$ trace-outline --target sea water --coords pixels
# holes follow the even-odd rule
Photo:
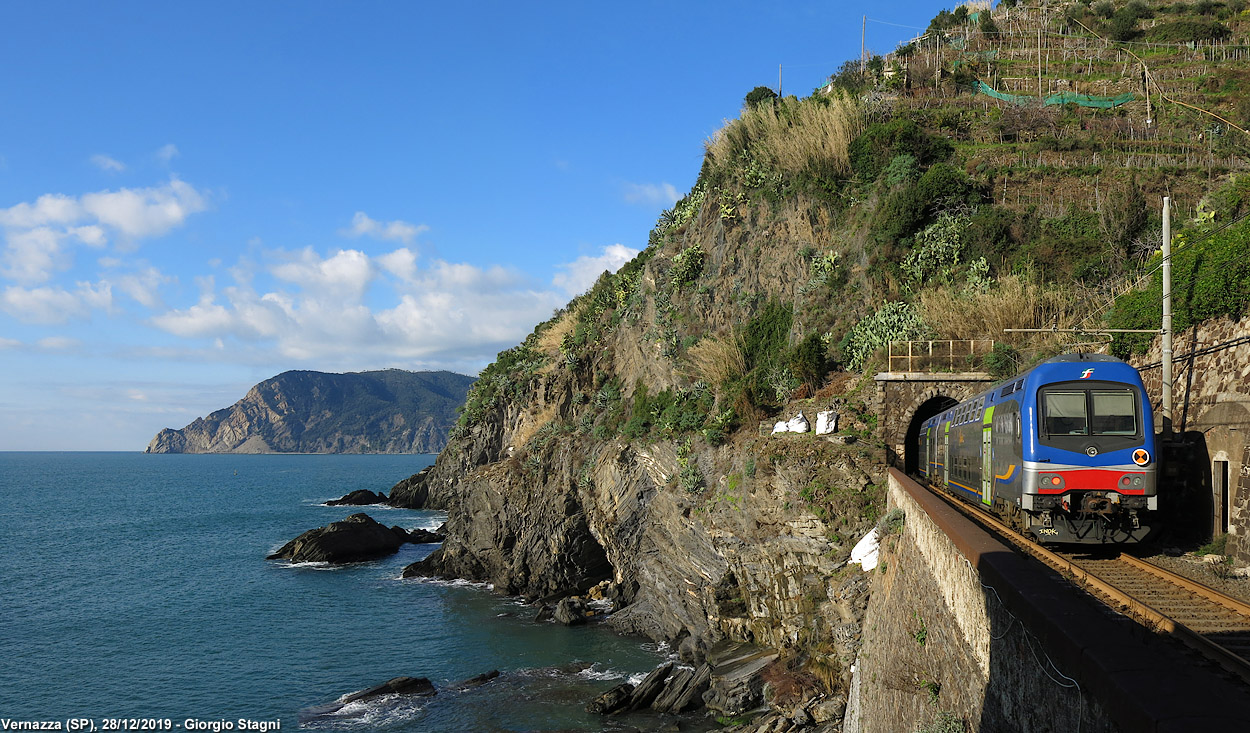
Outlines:
[[[359,488],[381,491],[431,463],[433,456],[217,455],[151,455],[135,453],[0,453],[0,718],[28,721],[92,720],[99,729],[109,720],[146,719],[171,722],[173,729],[238,730],[248,721],[271,728],[418,731],[605,730],[626,725],[588,715],[581,708],[595,695],[631,676],[635,680],[661,660],[663,650],[594,626],[569,628],[533,621],[535,609],[480,585],[401,579],[401,569],[433,552],[435,545],[404,545],[398,554],[379,561],[338,566],[265,561],[265,556],[302,532],[364,510],[383,524],[434,529],[446,519],[442,513],[377,507],[326,507],[325,502]],[[440,690],[433,698],[383,698],[340,707],[341,696],[399,676],[428,677]],[[455,683],[497,668],[502,676],[478,689],[458,690]]]

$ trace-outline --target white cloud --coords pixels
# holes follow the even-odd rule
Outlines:
[[[181,337],[206,339],[204,348],[218,348],[235,360],[246,350],[263,351],[270,360],[275,352],[290,361],[315,364],[315,368],[361,369],[386,364],[474,368],[520,340],[567,299],[561,292],[536,288],[521,274],[499,267],[485,268],[436,260],[418,269],[415,255],[405,247],[373,258],[355,250],[339,250],[323,256],[310,249],[297,253],[268,253],[285,260],[270,268],[270,288],[258,290],[261,277],[216,291],[207,277],[199,303],[186,308],[170,310],[149,320],[155,327]],[[380,271],[394,274],[396,278],[377,278]]]
[[[627,203],[651,206],[659,206],[670,207],[682,197],[672,184],[665,182],[660,184],[646,183],[626,183],[624,187],[624,198]]]
[[[372,219],[361,211],[357,211],[353,217],[351,227],[339,230],[341,235],[354,238],[364,236],[387,241],[397,241],[407,244],[412,244],[416,237],[430,228],[425,225],[416,225],[400,220],[382,222]]]
[[[573,262],[559,265],[564,271],[556,274],[553,278],[553,284],[572,296],[585,292],[592,286],[603,272],[614,272],[638,255],[639,251],[620,244],[614,244],[603,248],[602,253],[597,257],[583,256]]]
[[[41,283],[47,280],[53,272],[68,269],[71,259],[62,249],[62,241],[66,238],[66,234],[47,227],[39,227],[33,229],[11,233],[7,238],[7,245],[0,257],[0,275],[16,282],[31,285]]]
[[[16,340],[0,337],[0,349],[13,348],[17,348],[23,345],[21,342]]]
[[[158,291],[160,286],[174,279],[164,275],[154,267],[147,268],[120,276],[116,281],[116,288],[147,308],[157,308],[161,303]]]
[[[40,339],[36,342],[38,347],[45,350],[60,351],[69,350],[75,348],[80,345],[79,341],[75,339],[64,337],[51,336]]]
[[[94,248],[106,247],[110,231],[130,241],[140,238],[163,235],[173,228],[181,225],[190,214],[204,210],[207,206],[206,197],[190,185],[174,178],[169,183],[157,187],[88,193],[79,198],[58,194],[44,194],[33,203],[23,202],[0,211],[0,228],[4,229],[5,246],[0,255],[0,276],[27,286],[40,284],[50,279],[54,273],[68,269],[74,263],[69,243],[76,242]]]
[[[105,154],[96,154],[91,156],[90,162],[102,170],[108,172],[119,172],[125,170],[126,166],[121,162]]]
[[[156,157],[165,163],[169,163],[174,158],[179,156],[180,152],[174,144],[169,143],[156,150]]]
[[[208,206],[203,195],[190,185],[177,179],[173,179],[165,186],[141,189],[124,189],[86,194],[81,199],[83,209],[101,223],[120,232],[124,236],[133,238],[159,236],[182,224],[188,215],[202,211]]]
[[[271,271],[280,280],[299,285],[304,289],[318,293],[332,294],[344,297],[360,298],[374,276],[373,267],[367,255],[357,250],[339,250],[331,257],[323,259],[310,248],[306,248],[292,261],[273,267]]]
[[[194,337],[213,336],[228,332],[234,322],[234,318],[226,308],[209,300],[203,300],[199,303],[184,310],[174,310],[157,316],[152,319],[153,324],[162,330],[181,337]]]
[[[41,324],[51,324],[62,323],[73,318],[87,316],[92,309],[107,309],[112,307],[111,287],[107,281],[95,284],[79,282],[75,291],[50,287],[24,288],[10,285],[0,296],[0,309],[22,322]]]
[[[60,194],[46,194],[39,197],[34,204],[23,202],[6,209],[0,209],[0,226],[11,228],[28,229],[53,225],[65,225],[79,220],[82,216],[82,209],[76,199]]]
[[[401,279],[407,281],[413,280],[417,274],[416,254],[407,248],[401,248],[392,252],[377,257],[378,264],[383,269]]]

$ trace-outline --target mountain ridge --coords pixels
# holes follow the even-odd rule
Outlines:
[[[441,450],[474,378],[446,371],[412,372],[396,369],[335,374],[305,370],[290,370],[256,384],[233,406],[214,411],[180,429],[164,428],[152,439],[145,452],[152,453],[434,453]]]

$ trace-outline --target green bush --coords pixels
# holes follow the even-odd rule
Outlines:
[[[875,351],[886,346],[890,341],[922,338],[928,332],[915,305],[902,301],[887,302],[873,313],[856,324],[844,339],[842,344],[843,360],[851,370],[859,370]]]
[[[819,334],[813,332],[808,334],[791,352],[788,361],[789,368],[799,380],[813,389],[817,389],[822,385],[829,368],[825,344]]]
[[[1166,23],[1162,23],[1146,31],[1147,40],[1157,43],[1183,43],[1205,41],[1221,41],[1227,39],[1231,34],[1230,28],[1217,20],[1199,19],[1182,19]]]
[[[1250,221],[1244,221],[1192,244],[1184,245],[1185,236],[1178,236],[1174,241],[1172,259],[1173,329],[1179,331],[1204,320],[1224,316],[1238,318],[1245,314],[1250,298]],[[1120,297],[1107,318],[1111,328],[1154,329],[1161,327],[1162,273],[1156,270],[1150,287]],[[1112,345],[1113,354],[1123,357],[1145,351],[1152,339],[1151,334],[1117,334]],[[1157,255],[1151,264],[1158,265],[1159,259]]]
[[[746,95],[744,102],[748,108],[752,108],[766,102],[770,102],[778,97],[777,93],[767,86],[758,86]]]
[[[682,251],[673,257],[671,275],[671,282],[676,288],[680,289],[694,282],[702,273],[704,264],[705,254],[697,244]]]
[[[935,221],[915,236],[912,250],[902,262],[901,269],[917,286],[929,283],[946,284],[951,282],[953,274],[961,262],[964,250],[963,234],[967,227],[967,219],[943,212]]]
[[[1126,11],[1126,9],[1122,9],[1114,14],[1109,22],[1107,30],[1108,36],[1114,41],[1131,41],[1139,35],[1138,26],[1138,20],[1135,14]]]
[[[969,178],[962,170],[945,163],[937,163],[929,168],[920,178],[917,183],[917,192],[931,212],[964,204],[976,207],[984,199],[978,185]]]
[[[1018,373],[1021,360],[1019,352],[1013,347],[1007,344],[996,342],[990,353],[985,356],[984,361],[985,367],[992,376],[998,379],[1006,379]]]
[[[953,151],[951,144],[945,138],[932,136],[926,132],[912,119],[899,117],[886,122],[871,125],[850,143],[849,153],[852,170],[863,181],[874,181],[888,163],[899,155],[911,155],[921,167],[949,158]]]
[[[917,159],[913,154],[905,153],[891,159],[884,171],[884,180],[887,185],[892,187],[915,179],[918,175],[919,171]]]

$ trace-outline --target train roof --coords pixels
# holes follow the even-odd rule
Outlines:
[[[1136,376],[1137,371],[1133,366],[1115,357],[1102,354],[1080,352],[1060,355],[1048,358],[1029,368],[1011,377],[996,383],[989,388],[930,418],[924,422],[938,419],[967,402],[985,397],[992,401],[995,393],[1003,394],[1000,389],[1017,382],[1021,384],[1011,391],[1028,388],[1036,388],[1039,380],[1048,381],[1055,372],[1073,373],[1072,368],[1084,364],[1102,364],[1112,367],[1113,381],[1119,381],[1130,372]]]

